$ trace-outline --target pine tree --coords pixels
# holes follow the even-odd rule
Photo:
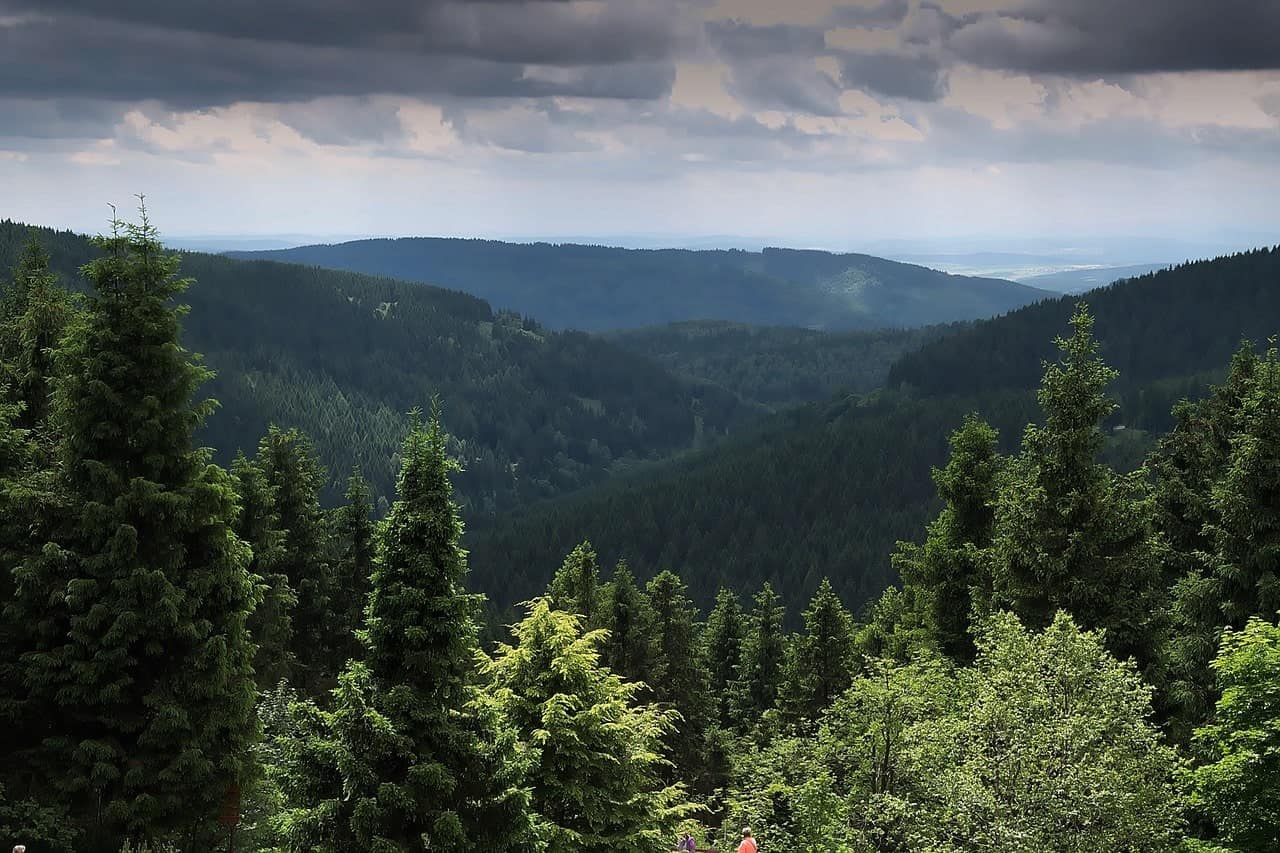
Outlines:
[[[604,592],[600,624],[608,631],[603,650],[605,665],[622,678],[645,684],[651,690],[664,677],[654,628],[652,608],[644,593],[636,584],[627,563],[621,561],[615,568],[613,577]]]
[[[339,678],[329,713],[304,704],[295,709],[298,736],[285,746],[285,766],[277,772],[290,804],[279,826],[291,849],[433,850],[438,849],[519,850],[531,843],[527,795],[517,784],[519,771],[514,736],[473,683],[478,652],[475,620],[481,597],[464,591],[465,556],[458,543],[463,529],[452,496],[444,435],[437,413],[426,428],[416,422],[404,444],[396,502],[381,530],[362,638],[366,646],[364,662],[351,661]]]
[[[288,578],[280,569],[283,556],[283,533],[279,528],[279,517],[275,510],[275,493],[259,466],[239,452],[233,461],[230,471],[239,500],[240,511],[234,528],[237,536],[248,544],[252,552],[249,571],[261,601],[249,617],[248,625],[256,650],[254,661],[255,676],[259,687],[267,689],[290,677],[293,669],[292,644],[292,612],[297,600]]]
[[[1253,387],[1259,359],[1246,342],[1233,357],[1227,381],[1202,401],[1179,403],[1174,410],[1175,425],[1148,460],[1147,467],[1155,484],[1153,493],[1157,525],[1169,545],[1166,574],[1172,584],[1170,599],[1170,631],[1162,662],[1164,668],[1161,705],[1172,717],[1167,726],[1175,740],[1185,743],[1194,727],[1207,719],[1214,700],[1213,677],[1211,667],[1226,619],[1222,609],[1223,592],[1211,562],[1216,549],[1213,532],[1221,523],[1212,495],[1228,466],[1233,442],[1240,433],[1243,403]]]
[[[596,554],[589,541],[585,541],[573,549],[555,575],[548,589],[550,604],[555,609],[580,614],[588,627],[596,627],[600,616],[600,580]]]
[[[1106,628],[1108,645],[1120,658],[1135,656],[1143,667],[1152,662],[1162,549],[1140,474],[1121,477],[1096,460],[1104,442],[1102,423],[1116,408],[1104,391],[1117,374],[1097,356],[1098,346],[1091,333],[1092,319],[1082,303],[1072,319],[1073,337],[1057,341],[1064,354],[1060,362],[1047,364],[1038,398],[1046,419],[1043,426],[1027,426],[1020,456],[1012,463],[997,502],[991,559],[997,601],[1011,607],[1030,627],[1046,627],[1060,608],[1069,611],[1087,629]]]
[[[676,730],[668,740],[668,753],[682,779],[691,784],[698,780],[704,762],[705,736],[710,714],[709,679],[704,650],[697,641],[697,608],[689,597],[687,587],[678,575],[666,569],[651,579],[645,589],[653,614],[653,631],[657,640],[659,667],[665,676],[653,685],[654,698],[664,706],[673,708],[681,715]]]
[[[56,276],[49,271],[49,255],[34,239],[25,249],[13,273],[12,281],[0,296],[0,385],[7,388],[6,399],[21,404],[21,410],[14,419],[15,426],[30,430],[42,430],[48,419],[54,378],[57,372],[55,361],[61,339],[76,317],[72,296],[58,284]]]
[[[745,617],[738,596],[729,589],[722,587],[718,591],[714,607],[708,617],[703,639],[710,675],[710,691],[713,697],[713,717],[721,727],[732,727],[732,702],[730,696],[732,686],[737,680],[741,659]]]
[[[804,633],[796,637],[789,649],[781,706],[792,721],[813,720],[851,685],[854,674],[853,619],[825,577],[803,615]]]
[[[739,731],[750,731],[757,727],[763,715],[776,707],[785,653],[785,639],[783,631],[784,610],[770,584],[766,582],[754,598],[754,607],[743,642],[738,676],[731,688],[732,702],[732,722]]]
[[[640,701],[641,685],[621,679],[603,666],[598,649],[604,638],[603,629],[583,634],[579,615],[553,610],[545,598],[534,601],[525,620],[513,627],[514,645],[500,644],[487,670],[493,680],[495,697],[527,745],[530,762],[529,776],[540,847],[550,851],[667,850],[677,821],[694,810],[685,801],[683,786],[665,784],[661,779],[663,737],[669,736],[675,725],[675,713]]]
[[[58,521],[48,544],[18,567],[14,614],[29,631],[30,648],[19,662],[34,702],[39,704],[44,731],[33,761],[43,776],[45,802],[65,802],[87,834],[84,849],[118,849],[124,836],[148,837],[196,827],[212,817],[231,786],[246,776],[253,722],[252,647],[244,624],[254,593],[246,569],[248,550],[234,535],[235,493],[228,478],[191,440],[212,403],[192,404],[193,393],[211,374],[178,344],[180,311],[171,302],[189,283],[175,277],[178,257],[165,254],[144,212],[141,225],[115,224],[112,235],[93,242],[105,255],[83,269],[94,288],[84,323],[69,343],[69,369],[56,388],[54,414],[60,435],[60,475],[70,511]]]
[[[913,588],[923,611],[922,615],[940,650],[961,664],[972,660],[976,650],[969,624],[976,608],[980,613],[990,604],[991,584],[981,553],[991,542],[998,477],[1003,461],[997,452],[998,436],[995,430],[973,414],[950,436],[951,456],[946,466],[931,473],[944,506],[939,516],[929,526],[924,546],[900,542],[892,561],[905,586]]]
[[[281,534],[278,572],[286,577],[297,599],[292,614],[292,644],[289,652],[295,663],[295,676],[313,691],[331,682],[341,664],[335,653],[337,619],[334,613],[333,586],[329,556],[328,529],[318,498],[326,479],[309,438],[296,429],[282,430],[273,425],[260,442],[257,460],[273,498],[273,507]]]
[[[368,483],[357,469],[348,480],[345,504],[335,511],[333,538],[337,549],[334,574],[335,602],[345,603],[336,643],[340,657],[350,658],[361,653],[354,634],[363,624],[364,609],[370,586],[375,548],[375,526],[371,517],[372,503]]]

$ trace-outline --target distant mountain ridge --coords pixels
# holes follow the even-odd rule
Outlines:
[[[368,240],[258,252],[231,252],[232,257],[285,261],[431,283],[476,295],[501,308],[533,316],[550,328],[605,332],[693,320],[715,320],[760,325],[782,325],[831,330],[915,327],[997,316],[1050,295],[1039,289],[1000,279],[959,276],[868,255],[774,248],[756,252],[737,250],[629,249],[585,245],[540,243],[523,244],[449,238],[418,237]]]

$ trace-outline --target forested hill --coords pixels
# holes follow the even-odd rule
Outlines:
[[[1223,367],[1243,337],[1261,343],[1280,331],[1280,246],[1191,263],[1115,283],[1087,294],[1041,302],[997,318],[977,323],[970,330],[935,341],[916,352],[904,355],[890,370],[889,380],[892,385],[908,385],[924,393],[970,393],[1009,388],[1033,388],[1039,380],[1041,362],[1055,353],[1053,338],[1062,331],[1076,303],[1084,297],[1096,317],[1096,332],[1105,359],[1120,371],[1123,386],[1133,388],[1163,377],[1192,374]]]
[[[911,327],[994,316],[1045,297],[1047,292],[1002,280],[958,276],[866,255],[780,249],[751,252],[735,250],[636,250],[584,245],[523,244],[443,238],[372,239],[254,253],[232,253],[238,257],[266,258],[441,284],[480,296],[496,306],[533,316],[552,327],[596,331],[642,327],[688,320],[713,320],[832,329]]]
[[[691,448],[756,414],[729,391],[677,378],[645,359],[586,334],[549,332],[531,321],[492,310],[484,300],[459,292],[352,273],[262,261],[246,262],[209,254],[183,253],[181,272],[197,281],[181,298],[193,308],[185,321],[184,345],[202,354],[219,375],[201,391],[221,402],[201,437],[225,463],[238,448],[251,454],[270,423],[301,428],[315,440],[333,496],[356,464],[373,483],[375,494],[390,495],[407,411],[440,395],[455,441],[452,451],[465,465],[455,478],[472,522],[480,523],[484,514],[596,482],[618,467]],[[35,235],[52,255],[52,265],[69,285],[80,288],[78,268],[97,254],[80,235],[0,221],[0,269],[5,277],[28,238]]]
[[[887,329],[840,332],[827,332],[796,327],[756,326],[718,321],[690,321],[607,334],[607,339],[628,350],[644,356],[679,375],[719,385],[752,402],[773,408],[825,400],[842,391],[864,393],[884,386],[890,366],[903,355],[943,335],[957,332],[963,325],[932,326],[918,329]]]
[[[868,396],[851,395],[775,418],[773,428],[626,480],[615,481],[505,518],[500,527],[473,536],[473,572],[505,604],[545,582],[561,557],[578,540],[589,537],[606,560],[626,558],[641,577],[669,567],[681,571],[705,602],[719,584],[742,590],[769,580],[793,609],[806,600],[821,577],[829,576],[847,604],[864,605],[895,579],[889,558],[897,540],[916,538],[936,509],[930,469],[946,461],[945,437],[975,411],[997,428],[1006,450],[1018,442],[1026,424],[1039,419],[1034,392],[1043,374],[1043,362],[1060,356],[1053,339],[1069,332],[1070,313],[1083,297],[1095,318],[1102,356],[1121,373],[1108,390],[1120,407],[1108,420],[1104,458],[1120,471],[1137,468],[1158,434],[1172,427],[1171,408],[1180,398],[1203,396],[1210,384],[1221,380],[1243,337],[1260,346],[1280,331],[1280,250],[1260,250],[1119,282],[1091,294],[1047,302],[943,336],[904,356],[892,367],[890,388]]]

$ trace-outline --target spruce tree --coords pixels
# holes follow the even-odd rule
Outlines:
[[[926,623],[940,650],[961,664],[971,661],[976,651],[970,623],[976,607],[980,613],[990,604],[991,585],[981,552],[990,546],[999,473],[1003,462],[997,451],[998,436],[995,430],[973,414],[950,437],[951,455],[946,467],[931,472],[944,508],[929,526],[924,546],[900,542],[892,561],[905,586],[914,589]]]
[[[275,687],[280,681],[288,679],[293,671],[292,640],[292,612],[297,600],[288,578],[281,570],[283,555],[283,533],[279,528],[279,517],[275,510],[275,493],[259,466],[239,452],[233,461],[230,471],[239,500],[240,511],[234,528],[237,535],[250,546],[252,556],[249,566],[250,575],[258,590],[260,602],[249,617],[248,626],[255,646],[254,669],[258,685],[265,689]]]
[[[375,526],[371,517],[372,503],[368,483],[357,469],[348,480],[345,503],[333,513],[333,538],[336,549],[334,579],[335,603],[340,606],[341,619],[335,644],[340,656],[348,659],[361,653],[354,633],[362,626],[365,603],[369,592],[375,549]]]
[[[680,715],[676,730],[668,740],[668,753],[682,779],[692,784],[698,779],[704,762],[705,736],[710,714],[709,677],[704,650],[697,641],[697,608],[689,597],[687,587],[677,574],[666,569],[646,584],[646,594],[653,612],[653,631],[657,640],[659,664],[664,676],[653,685],[654,698],[664,706],[674,708]]]
[[[643,683],[651,690],[664,676],[655,632],[652,608],[644,593],[636,584],[626,562],[619,562],[603,597],[601,624],[608,632],[604,645],[604,661],[611,671],[628,680]]]
[[[284,767],[277,772],[289,803],[279,826],[291,849],[458,850],[520,850],[532,843],[526,792],[518,786],[519,767],[513,734],[473,681],[478,654],[476,618],[481,597],[464,591],[465,555],[458,544],[462,531],[448,476],[451,467],[438,414],[426,428],[416,422],[404,444],[396,500],[380,535],[363,631],[364,661],[351,661],[341,675],[329,712],[320,711],[306,703],[295,708],[298,736],[286,744]]]
[[[785,638],[783,630],[784,610],[770,584],[766,582],[754,598],[754,606],[742,644],[741,660],[737,678],[731,688],[733,725],[740,731],[751,731],[757,727],[763,715],[776,707],[785,653]]]
[[[309,438],[296,429],[284,430],[273,425],[260,442],[257,460],[273,498],[273,506],[281,536],[278,572],[285,576],[297,599],[292,615],[292,642],[290,653],[296,665],[296,678],[313,692],[330,682],[343,662],[336,660],[337,624],[329,555],[328,530],[318,499],[326,478]]]
[[[678,820],[694,811],[685,801],[683,786],[666,784],[661,780],[663,738],[669,736],[675,725],[675,713],[640,701],[641,684],[623,680],[603,666],[598,646],[604,641],[604,630],[583,633],[580,616],[551,609],[545,597],[532,602],[527,617],[513,628],[514,645],[500,644],[487,670],[493,680],[495,697],[527,746],[530,765],[528,773],[540,849],[585,853],[627,849],[656,851],[668,849]]]
[[[72,298],[49,269],[49,255],[35,240],[27,245],[14,270],[12,280],[0,296],[0,387],[6,388],[5,398],[22,406],[14,419],[14,425],[29,430],[43,430],[49,415],[54,378],[57,372],[55,361],[62,337],[75,319],[75,306]]]
[[[588,627],[596,627],[598,623],[601,597],[599,571],[596,554],[589,541],[584,541],[572,550],[554,576],[548,590],[551,607],[580,615]]]
[[[1251,346],[1245,342],[1233,357],[1227,381],[1202,401],[1179,403],[1174,409],[1175,426],[1162,440],[1146,464],[1153,480],[1156,523],[1169,545],[1166,574],[1171,581],[1169,638],[1163,653],[1163,691],[1158,695],[1163,709],[1171,715],[1167,728],[1180,743],[1189,739],[1192,728],[1207,719],[1214,700],[1212,662],[1226,621],[1222,608],[1223,592],[1212,563],[1216,550],[1213,533],[1221,521],[1214,503],[1214,491],[1228,467],[1233,442],[1240,433],[1243,404],[1252,389],[1259,361]]]
[[[248,550],[234,534],[235,494],[228,476],[192,445],[193,434],[213,404],[191,402],[194,392],[211,374],[179,345],[180,311],[172,301],[189,283],[175,277],[179,258],[165,254],[143,210],[141,225],[114,223],[112,235],[93,241],[104,255],[83,268],[95,291],[87,301],[87,316],[68,344],[69,368],[56,387],[53,417],[57,421],[60,482],[69,511],[57,521],[46,545],[19,565],[13,615],[30,633],[20,665],[32,699],[43,715],[41,741],[31,760],[42,776],[44,802],[65,802],[86,834],[83,850],[118,850],[123,837],[152,838],[179,830],[189,832],[213,817],[230,787],[247,776],[253,721],[252,648],[245,625],[255,595],[246,569]]]
[[[804,632],[795,638],[788,651],[781,706],[792,721],[816,720],[821,712],[851,685],[854,674],[854,655],[852,617],[832,588],[829,579],[824,578],[803,615]]]
[[[709,615],[703,638],[710,676],[710,691],[713,697],[713,717],[720,726],[727,728],[732,726],[732,712],[731,689],[737,679],[741,661],[745,616],[737,594],[722,586],[718,591],[714,607]]]
[[[991,557],[997,602],[1011,608],[1029,626],[1045,628],[1059,609],[1066,609],[1087,629],[1105,628],[1108,645],[1121,659],[1133,655],[1144,667],[1153,661],[1162,549],[1140,474],[1121,477],[1097,460],[1105,439],[1101,427],[1116,405],[1104,392],[1117,374],[1098,357],[1090,313],[1081,303],[1072,319],[1073,336],[1056,341],[1064,353],[1061,361],[1047,364],[1038,398],[1046,419],[1043,426],[1027,426],[1020,455],[1011,465],[997,501]]]

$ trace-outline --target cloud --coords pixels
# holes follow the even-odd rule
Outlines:
[[[1172,71],[1219,71],[1280,69],[1280,4],[1270,0],[1161,0],[1157,3],[1104,0],[1012,0],[998,11],[971,15],[957,25],[945,42],[957,58],[986,68],[1091,76]]]
[[[938,60],[928,56],[915,56],[887,53],[846,52],[839,57],[843,81],[846,86],[863,89],[884,96],[920,101],[936,101],[947,92],[945,72]]]
[[[832,26],[840,27],[879,28],[890,28],[898,26],[906,19],[910,11],[909,0],[882,0],[873,6],[844,4],[835,7],[828,18],[828,23]]]
[[[781,56],[734,63],[728,85],[729,92],[744,103],[757,109],[805,113],[823,116],[837,116],[843,113],[840,103],[842,88],[838,82],[818,67],[812,58]]]

